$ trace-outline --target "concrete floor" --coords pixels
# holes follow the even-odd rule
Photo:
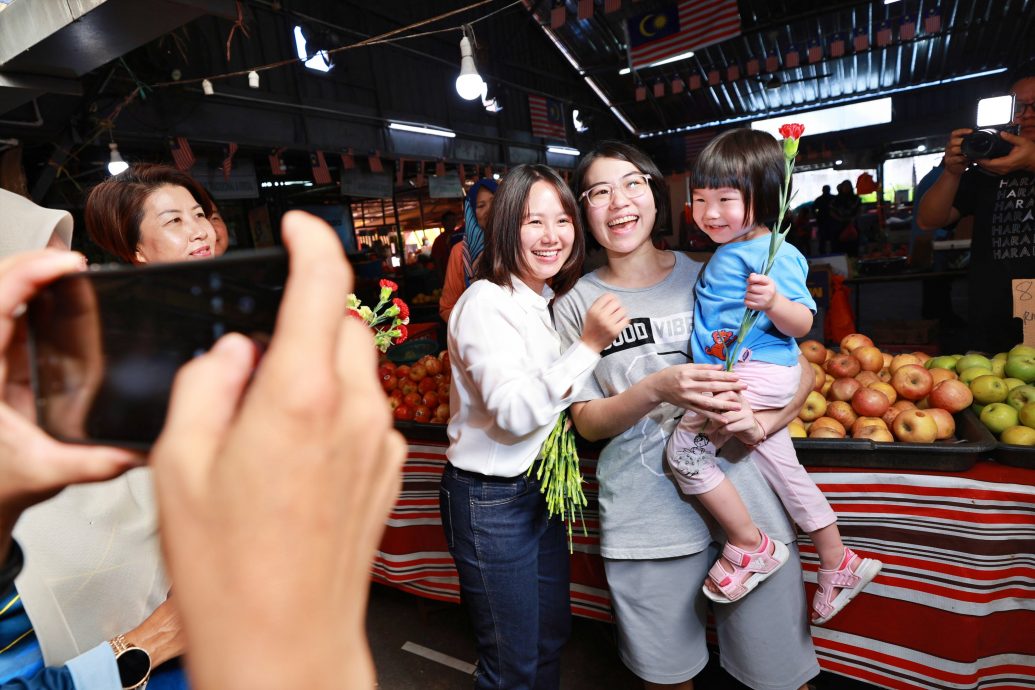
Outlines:
[[[473,637],[464,607],[427,600],[379,585],[373,585],[367,619],[368,634],[379,678],[379,687],[386,690],[470,690],[473,681],[469,670],[457,669],[403,649],[417,645],[472,667],[476,659]],[[565,648],[562,666],[562,687],[566,690],[639,690],[643,686],[618,660],[613,625],[575,617],[571,640]],[[742,690],[747,688],[722,671],[714,657],[713,662],[694,680],[698,690]],[[839,676],[824,673],[811,682],[817,690],[877,690],[874,686],[858,683]]]

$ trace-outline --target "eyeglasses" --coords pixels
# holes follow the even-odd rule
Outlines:
[[[1022,117],[1027,109],[1031,108],[1035,115],[1035,101],[1031,102],[1015,101],[1014,106],[1014,117],[1017,118]]]
[[[601,207],[609,205],[612,201],[616,188],[620,189],[625,199],[633,199],[644,195],[649,188],[650,175],[643,173],[630,173],[622,178],[616,183],[605,182],[596,184],[584,191],[579,197],[579,201],[585,199],[592,207]]]

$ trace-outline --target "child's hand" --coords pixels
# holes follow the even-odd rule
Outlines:
[[[753,273],[748,276],[747,290],[745,298],[745,305],[750,309],[765,312],[772,308],[778,295],[774,281],[767,276],[761,274]]]
[[[630,323],[623,305],[614,294],[607,293],[599,297],[590,307],[587,312],[581,338],[584,343],[596,352],[600,352],[613,342],[619,333]]]
[[[731,392],[726,392],[715,395],[720,398],[740,402],[740,409],[724,412],[722,416],[727,421],[722,430],[726,434],[735,436],[749,447],[756,445],[765,439],[765,433],[754,415],[750,404],[739,394]]]

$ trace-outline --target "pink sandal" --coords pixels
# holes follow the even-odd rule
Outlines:
[[[815,625],[822,625],[829,621],[872,581],[882,568],[882,564],[879,560],[861,557],[845,546],[842,562],[836,570],[818,569],[818,589],[813,600],[813,611],[820,616],[810,621]],[[850,567],[853,562],[857,562],[855,568]],[[838,594],[834,595],[834,589],[839,589]]]
[[[789,555],[788,548],[783,543],[771,540],[765,533],[760,531],[761,543],[755,552],[747,552],[728,543],[724,547],[722,554],[733,566],[733,572],[728,572],[722,565],[721,560],[717,560],[709,571],[708,576],[722,594],[713,593],[706,584],[702,586],[702,591],[707,598],[716,603],[729,603],[739,600],[745,596],[784,565]],[[768,553],[770,544],[773,544],[773,554]]]

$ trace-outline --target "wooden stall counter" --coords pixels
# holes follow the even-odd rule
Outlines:
[[[982,460],[969,470],[957,473],[840,468],[808,468],[836,511],[845,543],[860,553],[882,559],[885,568],[865,592],[826,627],[813,627],[813,636],[822,669],[879,686],[903,690],[952,688],[956,690],[1035,687],[1035,470],[1004,466]],[[412,425],[402,430],[410,442],[402,493],[391,515],[374,567],[373,580],[420,596],[452,602],[460,601],[457,575],[444,540],[438,509],[439,479],[446,461],[444,428]],[[595,459],[584,459],[589,507],[585,512],[588,536],[576,533],[571,575],[572,613],[603,621],[611,620],[610,601],[599,550],[599,526],[596,509]],[[799,538],[808,598],[814,590],[819,559],[808,537]]]

